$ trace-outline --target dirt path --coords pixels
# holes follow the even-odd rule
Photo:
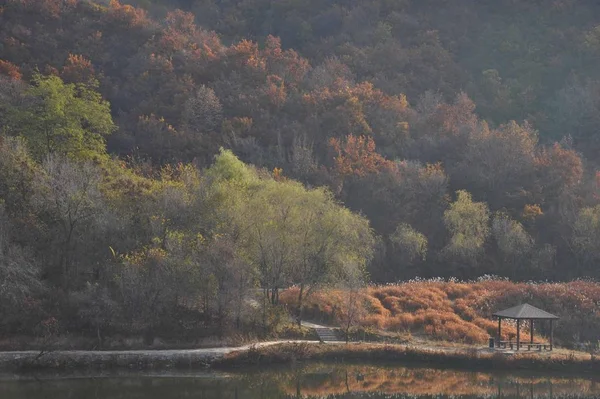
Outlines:
[[[263,342],[236,347],[227,347],[175,350],[141,350],[95,351],[71,350],[45,352],[41,356],[39,351],[20,351],[0,352],[0,370],[17,370],[29,367],[48,369],[74,369],[92,367],[103,368],[126,368],[130,369],[143,368],[167,368],[177,364],[188,365],[197,367],[207,365],[229,353],[280,344],[293,343],[320,344],[320,341],[291,340]]]
[[[47,352],[46,355],[57,354],[67,356],[93,356],[106,357],[115,356],[158,356],[162,357],[182,355],[205,355],[209,357],[214,356],[224,355],[232,352],[248,350],[254,347],[263,347],[286,343],[307,343],[316,344],[320,341],[296,340],[283,340],[281,341],[272,341],[262,342],[236,347],[224,347],[191,349],[157,350],[116,350],[98,351],[76,350],[60,350]],[[4,352],[0,352],[0,361],[7,358],[15,358],[35,356],[39,355],[41,351],[8,351]]]
[[[170,359],[174,361],[185,359],[193,359],[193,361],[211,361],[233,352],[241,351],[287,343],[297,343],[318,344],[322,341],[304,340],[281,340],[262,342],[236,347],[223,347],[192,349],[156,350],[108,350],[104,351],[72,350],[58,350],[46,352],[40,355],[40,351],[33,350],[27,351],[0,351],[0,369],[5,368],[16,361],[23,362],[33,361],[37,362],[41,359],[57,359],[78,362],[89,361],[99,363],[116,359],[122,362],[150,362],[154,360],[163,361]],[[303,327],[318,329],[328,329],[332,327],[302,321]],[[47,363],[52,360],[43,360]]]
[[[321,325],[305,321],[301,321],[302,326],[309,328],[315,328],[313,329],[320,328],[336,328],[336,327]]]

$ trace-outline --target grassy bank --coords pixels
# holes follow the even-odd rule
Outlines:
[[[479,371],[490,370],[507,370],[556,371],[572,373],[600,373],[600,360],[580,352],[570,352],[509,354],[483,351],[475,349],[438,350],[418,347],[382,344],[361,344],[318,345],[302,344],[283,344],[269,347],[253,348],[247,351],[232,352],[214,361],[210,366],[219,369],[229,369],[272,365],[291,364],[304,361],[341,362],[422,364],[431,366]]]
[[[19,373],[24,373],[40,371],[65,372],[65,373],[90,370],[102,371],[123,369],[128,370],[155,370],[178,369],[194,369],[207,368],[219,354],[213,353],[199,353],[192,350],[183,350],[179,351],[128,351],[114,352],[84,351],[72,352],[68,351],[41,353],[30,352],[8,353],[0,353],[0,370]]]
[[[88,351],[106,350],[117,351],[146,350],[167,350],[190,349],[239,346],[256,341],[256,337],[241,335],[242,334],[222,337],[204,337],[192,340],[163,339],[155,336],[149,343],[143,336],[111,336],[104,338],[101,343],[97,338],[72,334],[65,334],[48,338],[25,336],[17,336],[0,339],[0,351],[38,351],[49,352],[63,350],[71,351],[75,350]]]

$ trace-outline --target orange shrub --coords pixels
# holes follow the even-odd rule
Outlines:
[[[367,315],[362,321],[362,325],[365,327],[370,327],[380,329],[385,329],[386,327],[386,323],[391,319],[383,317],[380,315]]]
[[[415,321],[415,316],[410,313],[402,313],[397,315],[386,320],[384,324],[386,329],[396,331],[403,331],[410,330],[413,328]]]

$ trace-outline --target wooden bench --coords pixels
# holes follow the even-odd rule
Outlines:
[[[543,343],[539,343],[533,342],[535,343],[525,342],[520,342],[519,349],[526,347],[530,352],[533,348],[539,350],[537,351],[547,350],[550,346],[549,344]],[[509,347],[513,351],[517,345],[516,341],[499,341],[498,343],[499,348],[503,348],[505,349]]]

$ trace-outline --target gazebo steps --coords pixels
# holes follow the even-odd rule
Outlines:
[[[315,328],[315,332],[316,331],[319,338],[322,342],[334,342],[339,340],[334,330],[329,328]]]

